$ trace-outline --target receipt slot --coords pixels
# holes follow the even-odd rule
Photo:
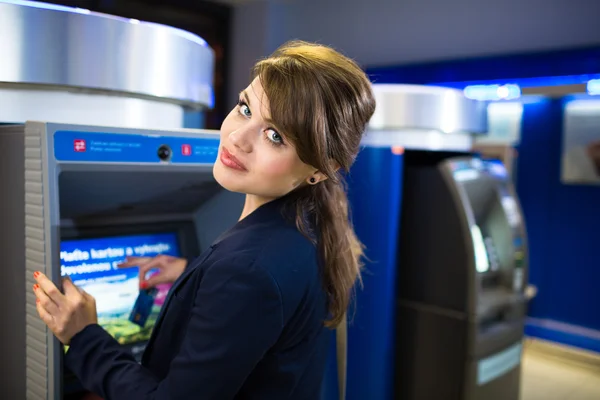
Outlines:
[[[2,377],[1,398],[18,399],[79,399],[86,394],[79,383],[62,365],[64,349],[37,315],[32,287],[34,271],[42,271],[58,284],[62,276],[68,276],[96,298],[99,323],[139,359],[164,303],[168,300],[169,285],[160,285],[155,292],[140,293],[137,268],[117,269],[116,265],[127,256],[154,256],[160,254],[193,258],[210,245],[217,236],[236,222],[243,205],[243,196],[223,190],[213,178],[212,171],[219,145],[218,132],[201,130],[156,131],[32,122],[21,125],[0,127],[0,143],[5,153],[0,162],[2,237],[0,247],[5,275],[0,284],[5,326],[1,343],[3,371],[12,371]]]

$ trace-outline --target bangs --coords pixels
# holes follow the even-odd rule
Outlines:
[[[271,122],[274,126],[296,149],[302,161],[326,172],[327,170],[320,160],[327,159],[327,144],[326,139],[327,125],[327,118],[318,77],[300,60],[290,57],[275,57],[258,62],[253,71],[254,78],[259,78],[268,101]]]

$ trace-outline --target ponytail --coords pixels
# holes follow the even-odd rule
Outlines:
[[[330,328],[336,328],[344,317],[348,309],[355,284],[357,280],[361,283],[360,271],[362,267],[361,258],[363,254],[363,246],[357,237],[349,220],[349,206],[344,184],[342,180],[328,179],[318,184],[304,188],[309,192],[297,199],[296,204],[296,224],[301,232],[316,241],[321,262],[324,281],[324,287],[328,295],[330,319],[324,324]],[[311,233],[311,228],[318,231]]]

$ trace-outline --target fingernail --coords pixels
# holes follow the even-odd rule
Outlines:
[[[41,272],[37,271],[33,273],[34,278],[36,278],[41,274],[39,273]]]
[[[34,290],[36,290],[40,287],[39,286],[38,284],[34,284],[33,287]]]

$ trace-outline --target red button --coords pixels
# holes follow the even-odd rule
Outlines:
[[[86,141],[84,140],[83,140],[78,139],[74,140],[74,151],[77,152],[85,152],[86,150]]]

